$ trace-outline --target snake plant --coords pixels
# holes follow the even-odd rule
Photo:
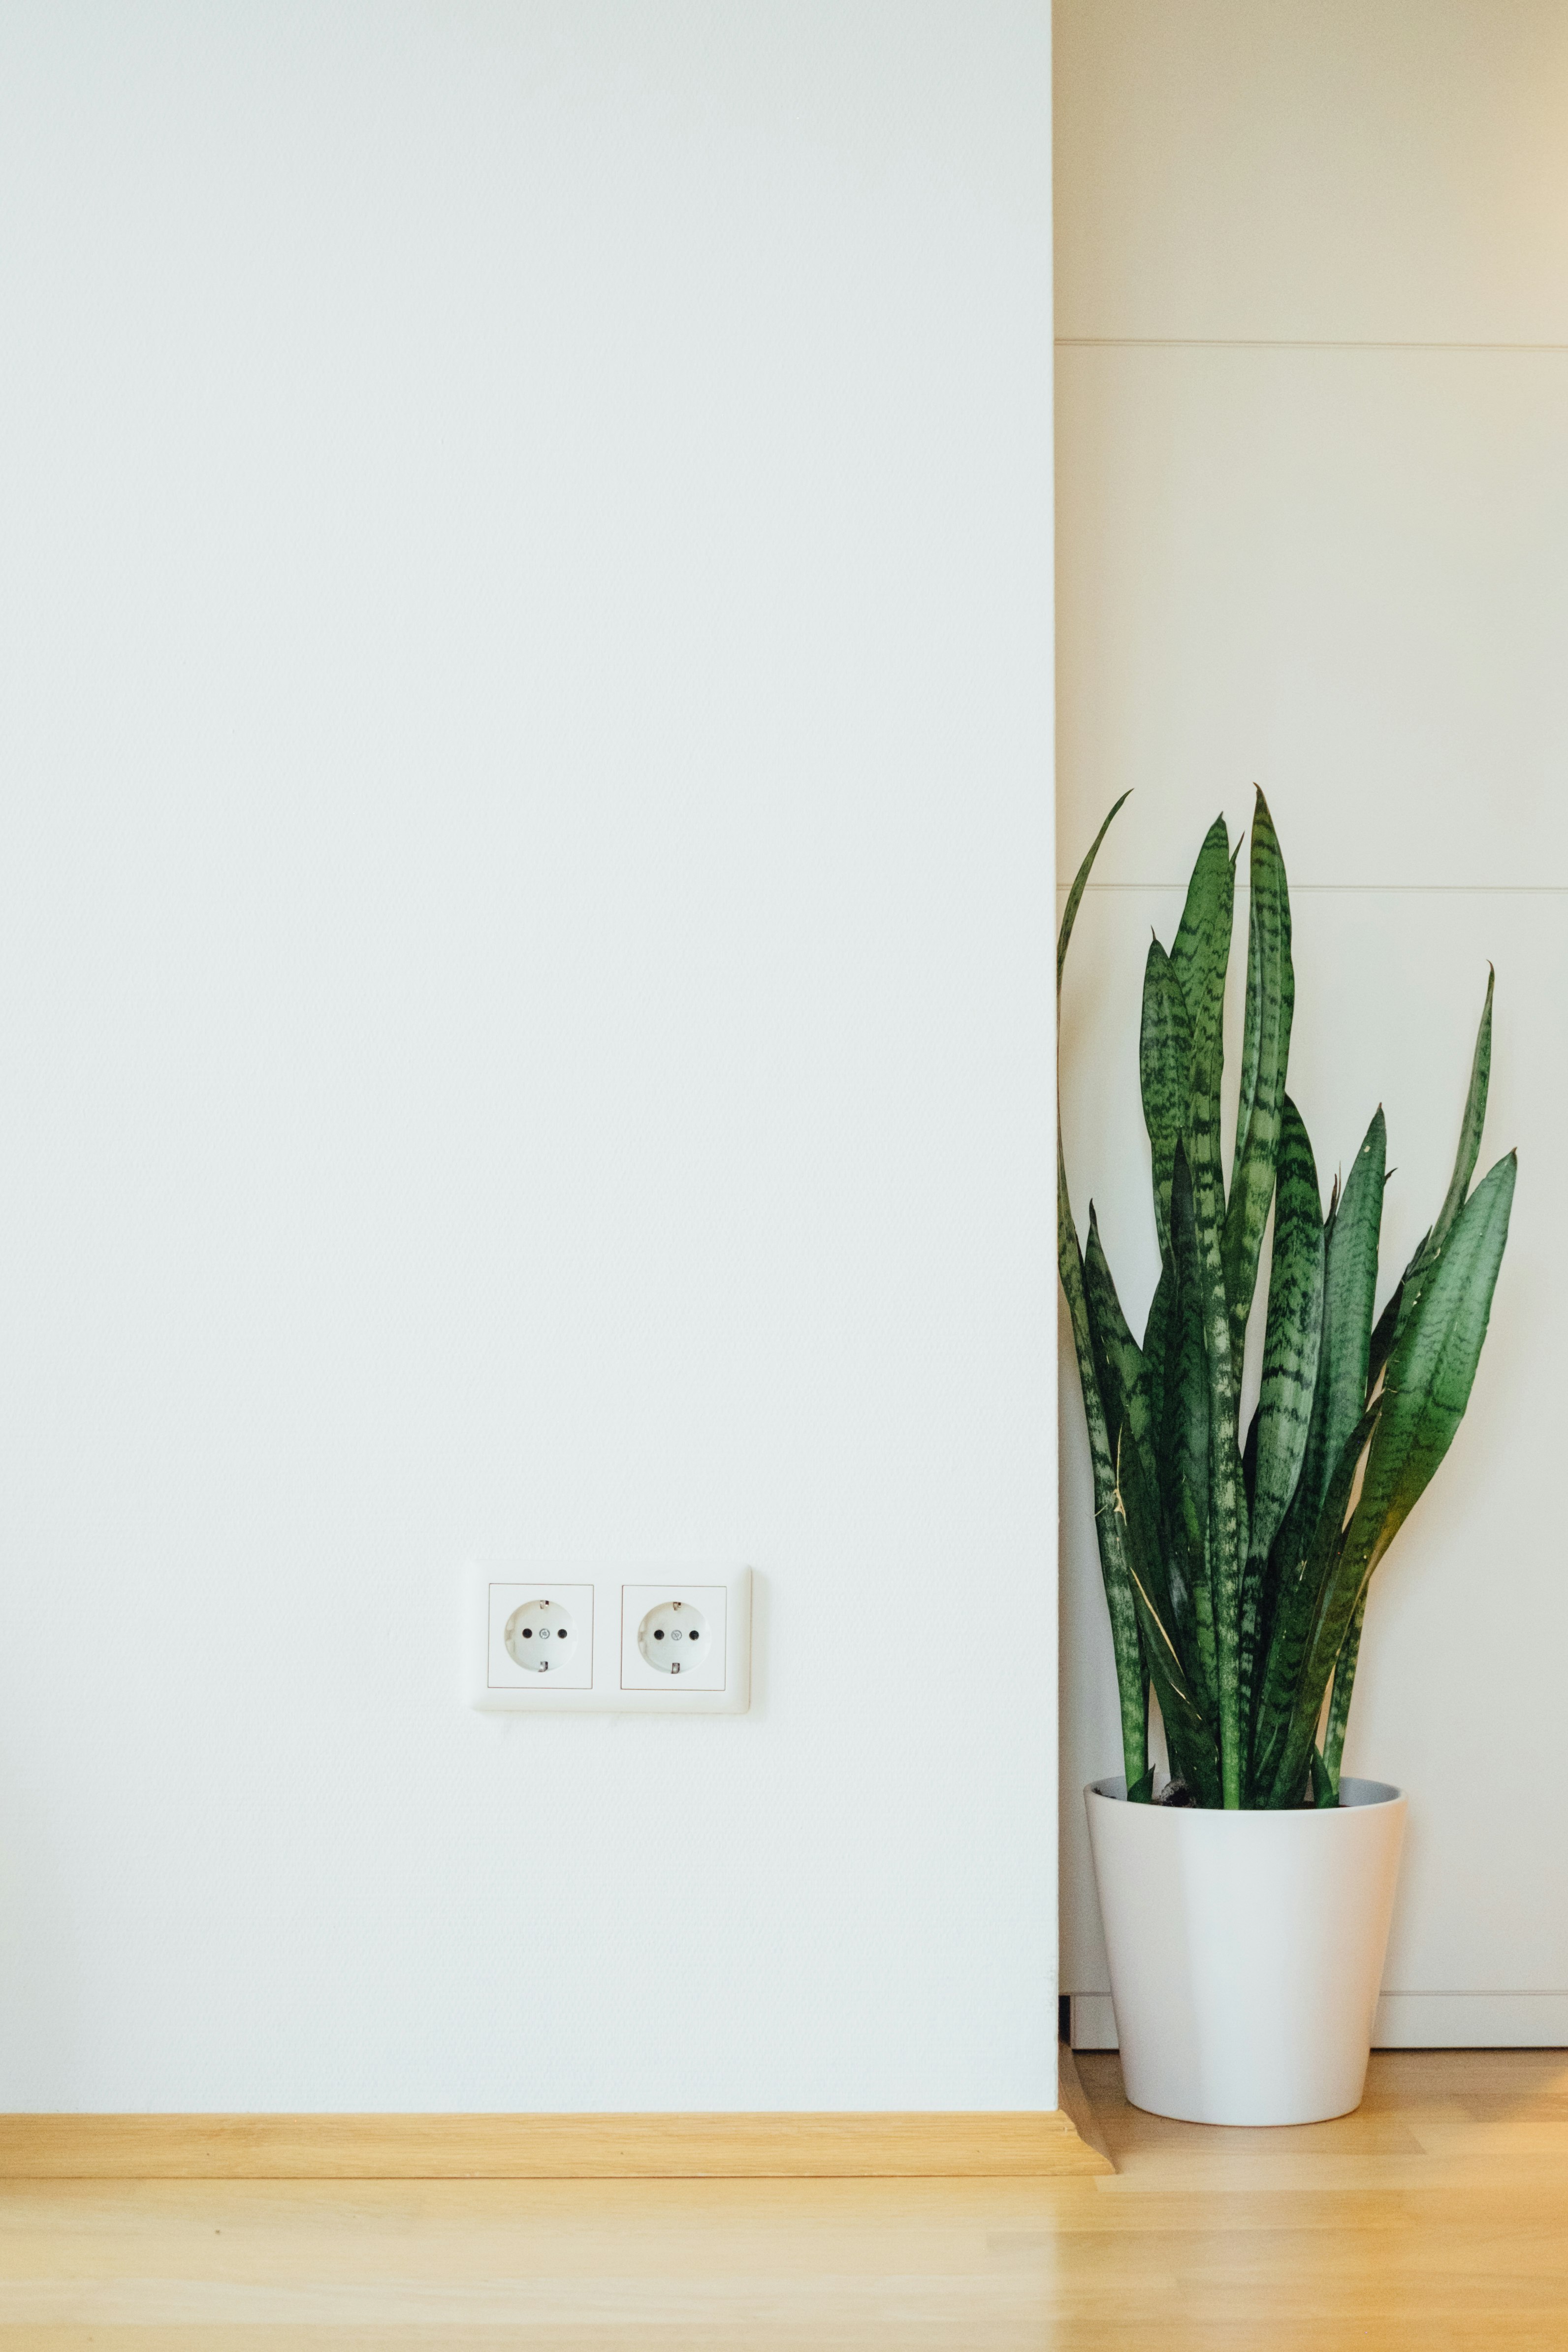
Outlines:
[[[1511,1152],[1472,1191],[1490,1078],[1492,982],[1487,985],[1452,1180],[1436,1220],[1374,1319],[1386,1143],[1381,1107],[1325,1216],[1312,1143],[1285,1085],[1294,998],[1287,872],[1261,791],[1251,830],[1249,942],[1238,1118],[1226,1186],[1220,1112],[1223,1010],[1238,861],[1221,816],[1205,837],[1170,950],[1153,940],[1145,970],[1139,1062],[1161,1269],[1141,1345],[1124,1318],[1092,1207],[1083,1249],[1071,1211],[1058,1120],[1059,1252],[1088,1425],[1099,1549],[1114,1649],[1128,1797],[1150,1802],[1149,1698],[1157,1697],[1173,1777],[1194,1804],[1260,1810],[1334,1803],[1369,1580],[1446,1453],[1469,1402],[1506,1239],[1517,1168]],[[1244,1437],[1239,1421],[1242,1356],[1272,1207],[1260,1393]],[[1103,824],[1070,891],[1058,939],[1057,990],[1085,884],[1123,794]]]

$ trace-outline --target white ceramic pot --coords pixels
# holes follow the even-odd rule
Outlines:
[[[1085,1792],[1126,2094],[1133,2105],[1173,2118],[1223,2125],[1283,2125],[1319,2121],[1352,2111],[1361,2102],[1393,1905],[1407,1802],[1400,1790],[1381,1782],[1343,1778],[1338,1811],[1232,1811],[1127,1804],[1122,1778],[1092,1783]]]

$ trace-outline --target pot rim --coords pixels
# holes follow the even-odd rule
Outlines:
[[[1291,1809],[1172,1807],[1152,1804],[1136,1808],[1136,1811],[1178,1822],[1197,1820],[1211,1822],[1270,1821],[1296,1822],[1384,1810],[1407,1803],[1406,1790],[1392,1784],[1359,1775],[1346,1774],[1343,1781],[1382,1792],[1363,1801],[1329,1809],[1304,1807]],[[1126,1807],[1124,1775],[1113,1775],[1084,1784],[1084,1800],[1094,1800]]]

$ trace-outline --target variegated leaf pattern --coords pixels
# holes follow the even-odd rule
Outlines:
[[[1224,994],[1233,919],[1235,857],[1221,818],[1204,839],[1169,954],[1155,939],[1146,957],[1138,1060],[1161,1270],[1139,1345],[1124,1313],[1092,1206],[1084,1250],[1071,1215],[1058,1117],[1059,1264],[1071,1323],[1093,1473],[1097,1534],[1118,1679],[1127,1786],[1136,1801],[1151,1796],[1147,1711],[1153,1687],[1173,1769],[1200,1805],[1266,1807],[1335,1802],[1370,1578],[1448,1449],[1471,1392],[1504,1251],[1517,1172],[1511,1153],[1471,1192],[1488,1100],[1493,988],[1489,982],[1448,1196],[1374,1327],[1387,1138],[1380,1108],[1324,1217],[1312,1142],[1285,1084],[1295,995],[1286,869],[1270,814],[1260,792],[1252,827],[1247,984],[1228,1197],[1220,1135]],[[1244,1459],[1239,1444],[1239,1373],[1272,1205],[1261,1391]],[[1116,803],[1070,890],[1058,943],[1058,989],[1082,897]]]

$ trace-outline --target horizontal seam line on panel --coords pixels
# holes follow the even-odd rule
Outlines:
[[[1439,352],[1448,352],[1483,353],[1568,355],[1568,342],[1542,342],[1381,341],[1373,339],[1138,337],[1057,336],[1055,348],[1333,351]]]
[[[1290,885],[1292,894],[1458,895],[1568,895],[1568,885],[1419,885],[1294,882]],[[1085,893],[1114,893],[1185,890],[1188,885],[1180,881],[1154,881],[1086,884]],[[1238,879],[1235,887],[1238,896],[1243,895],[1251,886]],[[1059,895],[1065,895],[1071,886],[1059,881],[1055,887]]]
[[[1544,1989],[1483,1990],[1466,1989],[1455,1990],[1417,1990],[1407,1989],[1380,1990],[1378,1999],[1509,2000],[1531,1999],[1555,2000],[1568,1999],[1568,1990]],[[1113,1997],[1110,1992],[1071,1992],[1066,1997],[1081,2000],[1090,1999],[1110,2000]]]

